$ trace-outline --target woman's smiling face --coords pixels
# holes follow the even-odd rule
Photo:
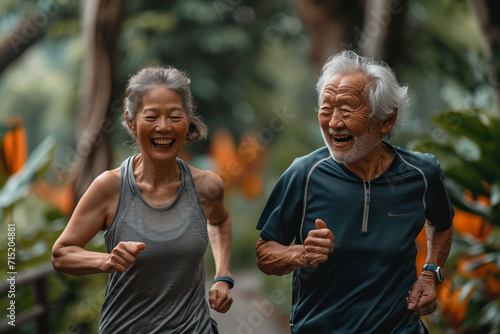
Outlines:
[[[176,91],[164,86],[158,86],[144,94],[141,106],[139,107],[133,120],[129,121],[129,125],[132,132],[137,138],[140,145],[141,153],[153,160],[175,159],[181,150],[186,138],[190,123],[180,95]]]

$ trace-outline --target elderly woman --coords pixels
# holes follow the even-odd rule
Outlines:
[[[99,333],[217,333],[216,323],[210,318],[208,305],[205,300],[205,275],[203,258],[209,241],[213,252],[216,269],[215,280],[209,294],[209,306],[219,312],[226,312],[233,302],[229,290],[233,284],[230,273],[231,217],[223,201],[223,183],[216,174],[191,167],[177,157],[185,142],[194,142],[207,136],[206,126],[195,114],[189,86],[191,82],[184,73],[174,68],[145,68],[131,78],[125,93],[123,123],[138,144],[141,152],[126,159],[119,168],[105,172],[95,179],[78,204],[66,228],[53,246],[53,265],[56,270],[74,275],[110,273],[99,325]],[[87,251],[84,247],[100,230],[104,231],[106,253]]]
[[[325,146],[306,156],[296,159],[279,180],[259,220],[260,238],[256,246],[259,268],[268,275],[281,275],[294,271],[293,288],[293,305],[290,319],[291,333],[427,333],[426,329],[419,316],[430,314],[436,310],[436,287],[443,279],[442,268],[451,247],[453,210],[446,192],[442,172],[433,156],[410,151],[391,145],[387,141],[401,128],[404,110],[408,102],[407,88],[399,85],[395,75],[385,63],[345,51],[331,57],[324,66],[317,84],[319,108],[318,119]],[[425,225],[428,238],[427,262],[418,278],[415,262],[417,252],[415,239]]]

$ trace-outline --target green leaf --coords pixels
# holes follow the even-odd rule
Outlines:
[[[467,254],[471,256],[474,256],[483,254],[485,251],[485,246],[482,244],[477,244],[472,246],[467,250]]]
[[[473,141],[465,137],[461,137],[453,142],[454,148],[455,153],[465,161],[473,162],[478,161],[481,157],[481,148]]]
[[[446,111],[433,118],[436,124],[437,124],[449,133],[455,135],[464,136],[470,139],[480,146],[491,141],[490,128],[481,121],[478,110],[471,109],[470,110],[456,111]]]
[[[492,211],[491,208],[486,207],[478,204],[474,202],[467,202],[464,198],[464,189],[458,181],[452,178],[448,178],[446,182],[447,191],[451,201],[458,209],[476,214],[481,216],[485,218],[489,217]]]
[[[131,29],[156,32],[165,34],[169,32],[176,27],[178,23],[178,19],[174,16],[168,13],[152,11],[144,11],[133,16],[127,19],[123,24],[125,29]]]
[[[446,169],[445,168],[446,181],[451,180],[455,182],[460,185],[462,196],[463,197],[464,190],[468,190],[476,195],[481,194],[485,195],[487,194],[483,187],[482,183],[483,179],[480,174],[476,170],[474,164],[466,163],[462,163],[460,164],[455,164]]]
[[[490,198],[491,206],[497,206],[500,202],[500,179],[490,185]]]
[[[480,324],[485,324],[492,323],[496,321],[500,318],[500,308],[493,302],[484,306],[483,313],[483,315],[480,320]]]
[[[452,249],[454,253],[459,253],[463,252],[464,253],[471,247],[478,244],[473,239],[460,236],[456,234],[453,235]]]
[[[492,138],[491,142],[494,143],[493,147],[497,148],[498,147],[498,143],[500,143],[500,119],[496,118],[491,118],[490,121],[491,132]],[[496,149],[497,154],[496,155],[497,159],[500,159],[500,152]],[[499,162],[500,164],[500,161],[496,160]]]
[[[474,281],[476,280],[471,280],[466,283],[466,284],[462,286],[458,300],[458,303],[460,303],[464,301],[467,297],[468,295],[474,291],[476,286],[478,282]]]
[[[25,197],[26,197],[29,192],[30,182],[35,178],[41,175],[49,166],[51,162],[55,147],[55,141],[52,137],[48,137],[30,154],[22,170],[15,174],[10,176],[5,185],[0,191],[0,220],[3,215],[3,211]]]

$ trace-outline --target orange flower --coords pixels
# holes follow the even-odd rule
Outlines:
[[[427,254],[427,243],[426,230],[425,225],[415,240],[417,248],[416,264],[417,270],[417,277],[419,277],[421,273],[423,267],[426,262]]]
[[[31,188],[36,195],[42,199],[53,205],[60,210],[60,212],[66,216],[71,214],[73,210],[74,206],[74,202],[73,191],[72,187],[71,182],[67,181],[60,186],[55,186],[51,185],[45,181],[34,181]]]
[[[486,285],[486,289],[491,298],[492,299],[496,299],[500,297],[500,280],[497,275],[490,275],[490,276],[486,278],[485,285]]]
[[[499,273],[499,269],[494,261],[488,261],[486,252],[478,255],[468,256],[460,258],[458,262],[458,270],[461,275],[468,278],[479,278],[484,277],[488,275]]]
[[[242,176],[242,190],[244,195],[249,199],[255,199],[263,193],[264,187],[264,180],[263,175],[267,160],[268,150],[265,146],[263,146],[256,134],[249,132],[242,136],[238,149],[241,165],[244,166],[244,173]]]
[[[452,329],[457,329],[460,324],[464,319],[467,312],[468,303],[473,293],[472,289],[467,296],[460,301],[459,300],[461,292],[461,287],[459,286],[453,287],[449,280],[446,280],[440,284],[438,290],[438,302],[440,306],[440,313],[446,320]]]
[[[2,168],[7,177],[18,172],[23,167],[27,157],[27,148],[26,133],[21,116],[14,117],[7,117],[6,122],[7,132],[3,135],[2,152]]]
[[[262,193],[263,191],[263,181],[261,176],[257,173],[248,173],[250,174],[246,174],[242,181],[242,189],[243,193],[247,198],[251,199],[255,199],[259,197]]]
[[[243,135],[238,146],[236,144],[230,132],[226,130],[218,130],[211,138],[211,143],[210,154],[214,162],[214,170],[222,179],[227,189],[234,188],[240,185],[243,195],[249,199],[254,199],[262,194],[264,186],[263,174],[267,159],[267,150],[260,141],[257,135],[249,133]]]
[[[495,261],[489,260],[486,253],[482,253],[482,254],[460,258],[458,262],[458,272],[464,277],[474,279],[480,278],[484,283],[481,290],[488,294],[493,299],[500,297],[500,270]]]
[[[210,155],[213,157],[215,166],[214,167],[215,171],[222,179],[226,187],[232,187],[234,182],[231,182],[232,178],[234,180],[242,171],[238,160],[237,147],[230,132],[226,130],[218,130],[211,137]]]
[[[491,223],[480,216],[472,213],[460,210],[455,207],[455,216],[453,222],[453,226],[455,231],[462,235],[466,234],[471,236],[477,239],[482,242],[486,241],[493,228]]]

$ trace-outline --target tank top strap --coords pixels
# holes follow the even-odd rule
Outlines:
[[[104,237],[114,241],[115,222],[122,216],[123,212],[127,208],[129,204],[133,199],[133,189],[130,182],[129,177],[130,170],[132,169],[134,159],[138,154],[129,157],[122,162],[120,166],[120,181],[119,194],[118,201],[114,216],[111,221],[109,226],[104,233]],[[107,250],[109,245],[106,245]],[[132,172],[132,178],[133,176],[133,170]]]
[[[138,188],[134,175],[134,162],[135,158],[140,154],[136,154],[127,158],[122,165],[123,171],[124,173],[122,174],[125,180],[125,185],[128,186],[127,191],[129,193],[133,195],[138,195],[142,197]]]
[[[189,165],[179,158],[177,158],[177,160],[179,164],[181,172],[181,179],[183,176],[185,180],[184,191],[186,191],[190,198],[194,199],[197,201],[201,209],[201,203],[199,200],[198,194],[191,171]]]

